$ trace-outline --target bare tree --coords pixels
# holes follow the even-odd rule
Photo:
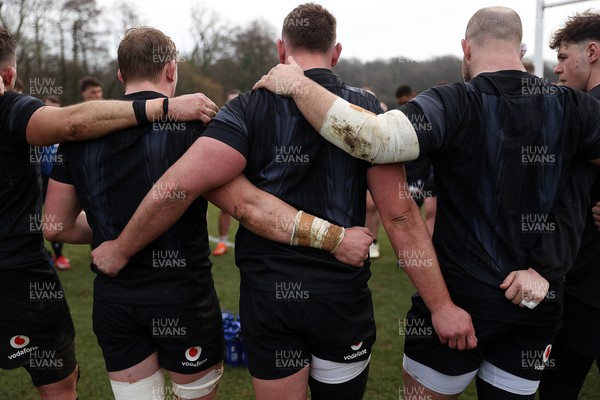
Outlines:
[[[278,62],[278,56],[275,43],[276,39],[276,35],[273,27],[264,21],[258,20],[253,20],[246,28],[242,28],[237,34],[235,34],[233,47],[235,51],[233,58],[233,63],[237,69],[236,76],[236,87],[245,89],[250,87],[266,72]]]
[[[189,61],[198,67],[203,72],[207,72],[212,65],[219,59],[223,57],[231,46],[230,34],[231,30],[230,24],[223,20],[221,16],[215,11],[207,8],[204,4],[195,4],[191,10],[191,35],[194,45],[193,49],[189,57]]]

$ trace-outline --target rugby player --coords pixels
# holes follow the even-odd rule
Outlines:
[[[162,99],[137,103],[117,101],[90,102],[63,108],[47,106],[40,100],[11,91],[17,78],[15,37],[4,28],[0,28],[0,76],[7,91],[0,99],[0,187],[0,290],[4,309],[0,317],[0,369],[26,368],[42,399],[76,399],[77,366],[74,345],[74,330],[68,306],[55,270],[50,267],[42,236],[42,206],[40,169],[37,157],[29,146],[42,146],[70,140],[92,139],[138,123],[138,119],[143,121],[164,116],[165,104]],[[207,124],[219,108],[202,94],[179,97],[168,104],[167,110],[185,120],[201,118]]]
[[[417,207],[407,192],[404,171],[400,164],[373,166],[349,156],[317,136],[291,100],[263,91],[243,93],[225,105],[219,115],[184,156],[165,173],[158,183],[176,183],[194,198],[211,187],[206,174],[190,175],[189,170],[218,170],[225,164],[237,166],[257,186],[310,213],[343,226],[363,225],[365,216],[365,192],[368,185],[395,250],[399,252],[410,249],[431,263],[430,267],[410,272],[432,311],[440,336],[448,338],[461,337],[460,346],[474,346],[476,341],[469,316],[453,304],[445,288],[424,222]],[[370,276],[369,262],[362,268],[353,268],[338,262],[329,254],[319,250],[290,246],[313,242],[321,224],[315,217],[300,210],[291,223],[285,223],[286,217],[274,212],[263,223],[267,225],[279,222],[291,245],[283,245],[260,237],[241,226],[236,236],[236,261],[241,273],[240,311],[251,373],[257,399],[305,399],[308,386],[313,399],[361,399],[365,389],[375,329],[371,296],[367,283]],[[291,54],[297,57],[309,77],[333,92],[374,112],[381,112],[380,101],[362,89],[348,87],[330,70],[339,60],[341,46],[336,40],[336,20],[330,12],[313,2],[295,7],[283,22],[282,38],[276,43],[281,61]],[[188,204],[160,199],[155,190],[148,194],[128,224],[116,240],[106,242],[92,252],[94,264],[108,274],[116,274],[130,258],[177,219]]]
[[[596,228],[591,210],[600,199],[600,179],[595,168],[592,172],[595,179],[591,190],[586,193],[589,198],[588,204],[585,208],[585,225],[576,260],[565,279],[564,313],[561,330],[553,344],[551,356],[553,362],[552,367],[545,370],[540,385],[540,398],[544,400],[553,399],[576,400],[594,360],[600,369],[600,345],[598,341],[600,334],[600,295],[598,291],[600,280],[600,271],[597,266],[600,255],[600,233]],[[585,92],[600,100],[600,14],[596,12],[585,12],[569,18],[564,26],[554,33],[550,48],[557,50],[558,63],[554,70],[562,84]],[[569,203],[567,207],[576,207],[579,205]]]
[[[115,399],[144,398],[157,398],[166,394],[161,366],[169,372],[174,394],[185,399],[213,399],[223,371],[224,340],[221,313],[212,278],[206,221],[207,201],[203,198],[197,198],[171,229],[134,257],[117,277],[97,274],[94,284],[94,330],[103,353]],[[93,141],[64,144],[60,146],[59,155],[62,163],[56,166],[49,184],[45,212],[55,224],[48,226],[44,233],[48,239],[80,243],[89,242],[93,235],[93,246],[118,235],[152,185],[161,186],[160,177],[194,142],[204,130],[200,122],[180,124],[177,120],[159,119],[151,125],[133,128]],[[139,100],[172,97],[177,83],[176,45],[158,29],[143,27],[128,30],[118,48],[119,78],[125,86],[124,100]],[[237,184],[229,187],[222,195],[241,209],[246,196],[261,197],[258,189]],[[187,195],[183,187],[173,189],[171,200],[183,201]],[[261,205],[268,212],[278,209],[263,198]],[[369,242],[365,239],[358,262],[362,262]],[[293,221],[296,211],[289,213],[289,220]],[[217,173],[211,173],[214,179],[221,179]],[[198,176],[207,172],[197,168]]]
[[[470,19],[462,42],[464,83],[435,87],[419,95],[402,108],[377,116],[357,109],[305,78],[297,65],[279,65],[254,86],[290,95],[313,126],[328,140],[357,157],[378,163],[403,161],[429,156],[432,160],[439,203],[433,240],[445,280],[453,300],[472,315],[478,342],[476,349],[460,352],[454,341],[441,338],[439,342],[412,335],[406,337],[403,366],[405,391],[439,399],[456,399],[476,374],[479,399],[533,399],[561,317],[562,302],[546,300],[547,293],[562,297],[565,266],[551,259],[555,251],[565,252],[566,243],[558,243],[559,249],[544,248],[545,259],[531,252],[545,236],[544,229],[558,226],[549,216],[570,175],[572,161],[585,160],[600,164],[600,106],[594,98],[575,90],[551,84],[526,72],[521,62],[520,48],[522,29],[520,18],[513,10],[501,6],[480,9]],[[419,294],[413,297],[413,305],[408,314],[409,319],[428,319],[428,312]],[[523,358],[531,356],[537,368],[523,368]],[[287,82],[288,86],[282,88],[279,82]]]

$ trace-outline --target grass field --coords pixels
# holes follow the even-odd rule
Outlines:
[[[413,288],[403,272],[396,267],[396,259],[382,230],[380,237],[382,257],[373,261],[370,285],[373,295],[378,337],[373,349],[372,362],[365,400],[403,400],[401,393],[401,364],[404,338],[399,335],[399,320],[404,317],[409,305]],[[79,400],[97,400],[111,399],[112,395],[101,353],[92,330],[91,320],[92,288],[93,275],[90,271],[89,246],[73,246],[65,245],[64,254],[71,259],[72,270],[59,273],[71,310],[77,334],[76,347],[82,375],[79,385]],[[223,309],[238,311],[238,300],[239,274],[234,264],[233,251],[229,251],[226,255],[213,258],[213,272],[217,289]],[[21,369],[12,371],[0,371],[0,400],[26,400],[38,398],[25,371]],[[253,399],[251,380],[246,369],[227,367],[219,388],[219,398],[229,400]],[[600,399],[600,378],[595,366],[589,375],[580,398],[584,400]],[[217,210],[211,206],[209,212],[209,232],[216,237]],[[473,384],[460,399],[476,399]],[[231,240],[237,226],[234,221],[230,234]]]

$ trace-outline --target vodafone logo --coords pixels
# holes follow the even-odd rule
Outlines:
[[[30,343],[30,339],[26,336],[20,335],[16,335],[10,339],[10,345],[14,348],[16,349],[20,349],[25,347]]]
[[[352,346],[350,346],[353,351],[357,351],[358,350],[362,347],[363,343],[363,341],[360,342]]]
[[[185,358],[191,362],[197,361],[200,357],[202,350],[203,349],[199,346],[193,346],[195,347],[188,348],[185,353]]]
[[[543,363],[545,364],[548,362],[550,355],[552,347],[552,345],[548,344],[550,345],[547,345],[543,354]]]

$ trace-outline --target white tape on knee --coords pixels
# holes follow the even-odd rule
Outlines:
[[[223,368],[211,370],[211,371],[196,381],[186,384],[179,384],[172,382],[173,389],[174,393],[182,399],[195,399],[207,395],[213,391],[216,387],[223,374]]]
[[[366,360],[350,363],[341,363],[322,359],[312,355],[311,362],[310,374],[312,378],[320,382],[328,384],[339,384],[347,382],[355,378],[363,372],[369,365],[371,357],[369,356]]]
[[[132,383],[128,382],[122,382],[110,380],[111,385],[115,400],[137,400],[141,399],[164,400],[164,377],[161,369],[151,376]]]

